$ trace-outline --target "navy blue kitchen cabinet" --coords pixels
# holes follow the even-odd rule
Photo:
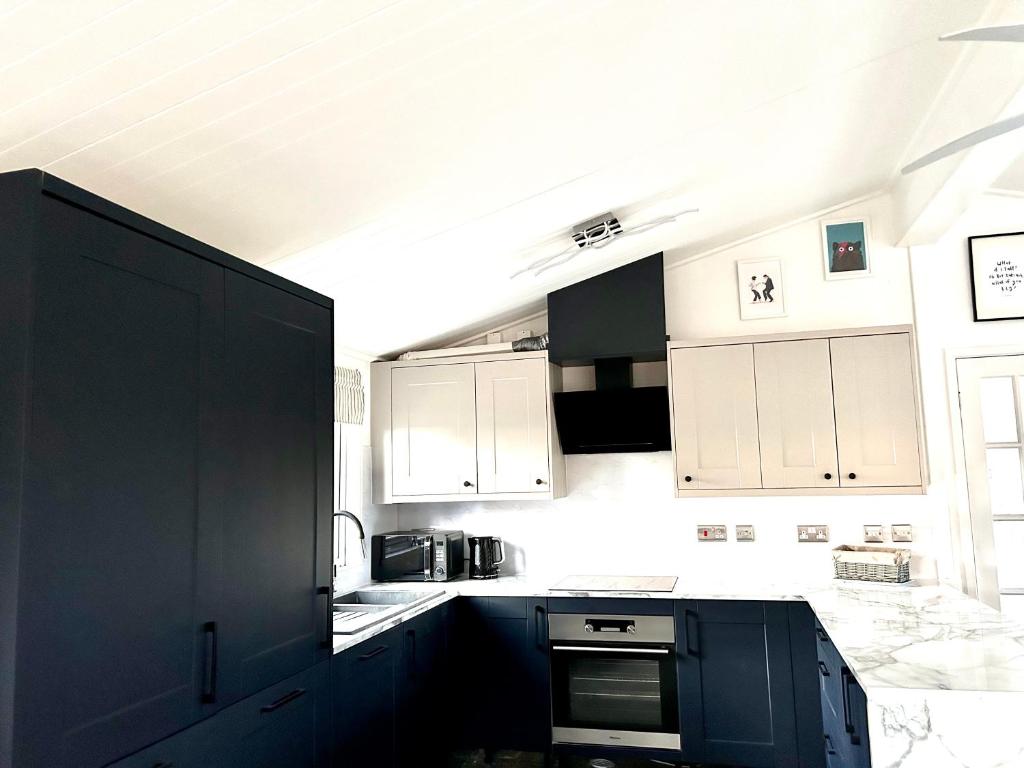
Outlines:
[[[397,724],[396,676],[402,653],[402,627],[400,626],[335,655],[331,661],[331,676],[334,768],[359,768],[363,766],[378,766],[382,768],[393,768],[398,765],[396,747]]]
[[[799,764],[787,603],[746,601],[681,601],[675,605],[682,745],[684,758],[693,762],[761,768],[797,768]]]
[[[867,719],[867,703],[865,694],[826,631],[819,622],[815,621],[815,634],[817,642],[817,669],[820,688],[820,703],[822,719],[825,761],[828,768],[870,768],[870,758]]]
[[[225,394],[217,409],[219,453],[225,459],[219,474],[224,542],[223,620],[219,671],[224,700],[238,700],[328,658],[332,644],[331,595],[333,363],[331,310],[230,271],[225,276]]]
[[[465,747],[548,752],[551,748],[550,673],[548,643],[547,603],[546,598],[504,597],[470,597],[459,599],[456,627],[458,678],[465,683],[460,708],[462,732],[460,740]]]
[[[329,585],[330,497],[330,394],[332,302],[36,170],[0,175],[0,231],[5,267],[0,282],[0,614],[0,765],[18,768],[102,767],[187,729],[232,702],[313,666],[325,653],[329,596],[318,598],[317,588]],[[311,340],[260,366],[243,364],[242,357],[278,353],[283,332],[265,342],[238,339],[257,330],[256,314],[304,329]],[[313,392],[285,411],[287,423],[254,424],[256,409],[297,393]],[[284,451],[279,471],[259,464],[273,453]],[[238,553],[245,547],[255,554],[242,569]],[[269,521],[284,522],[268,543]],[[303,436],[298,459],[290,452]]]
[[[405,622],[399,628],[401,636],[401,652],[396,674],[396,698],[398,710],[396,730],[396,751],[398,766],[439,766],[445,764],[447,746],[442,735],[451,728],[445,720],[451,716],[450,698],[458,695],[448,671],[448,616],[450,604],[445,603]]]
[[[806,602],[792,602],[787,604],[789,619],[797,742],[801,768],[825,768],[825,756],[822,746],[823,729],[819,685],[819,674],[817,664],[817,646],[815,630],[816,618]]]

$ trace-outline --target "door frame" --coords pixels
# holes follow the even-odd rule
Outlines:
[[[959,573],[961,591],[974,598],[978,598],[978,581],[975,563],[975,546],[972,515],[967,477],[967,466],[957,364],[962,359],[1016,356],[1024,356],[1024,344],[1017,345],[973,346],[947,349],[945,353],[945,368],[953,460],[953,474],[946,483],[949,491],[950,518],[949,523],[955,570]]]

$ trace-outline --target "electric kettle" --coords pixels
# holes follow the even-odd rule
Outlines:
[[[485,579],[496,578],[499,574],[499,566],[505,559],[503,543],[501,538],[489,536],[468,537],[470,566],[469,577],[475,579]]]

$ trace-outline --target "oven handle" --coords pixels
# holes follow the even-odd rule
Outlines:
[[[623,648],[608,646],[595,647],[593,646],[573,646],[553,645],[551,650],[558,651],[575,651],[605,653],[611,652],[616,653],[649,654],[670,654],[670,650],[666,648],[637,648],[633,647]]]

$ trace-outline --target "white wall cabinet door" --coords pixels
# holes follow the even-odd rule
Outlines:
[[[672,349],[671,353],[672,399],[675,438],[677,485],[681,490],[714,489],[750,489],[762,487],[761,480],[753,351],[752,344],[731,345]]]
[[[827,488],[839,486],[839,482],[829,343],[826,338],[754,344],[754,361],[762,480],[764,488]]]
[[[546,361],[542,359],[522,359],[516,360],[476,363],[477,443],[477,462],[480,493],[535,493],[547,491],[551,482],[548,452],[548,430],[546,372]]]
[[[396,368],[392,373],[392,491],[394,496],[477,494],[476,411],[475,402],[474,365],[470,363]]]
[[[911,347],[909,333],[830,338],[834,401],[841,487],[917,486],[921,484],[921,472]]]

